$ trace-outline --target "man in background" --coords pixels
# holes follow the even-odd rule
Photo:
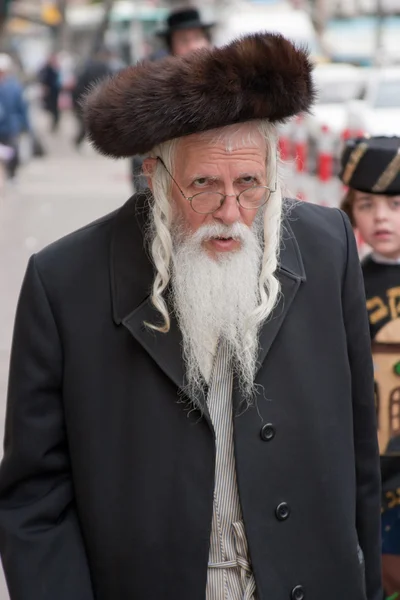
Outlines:
[[[98,82],[119,70],[113,67],[112,56],[108,50],[103,48],[88,60],[79,71],[76,78],[76,84],[72,93],[73,107],[78,126],[78,130],[74,140],[75,146],[79,149],[85,137],[85,127],[82,119],[81,106],[81,101],[85,94],[93,84]]]
[[[10,160],[6,164],[7,175],[9,179],[14,179],[18,170],[19,162],[19,155],[18,151],[19,137],[22,132],[29,130],[29,123],[27,107],[23,94],[23,87],[19,81],[12,73],[13,64],[9,55],[2,53],[0,55],[0,143],[13,149],[13,154]]]
[[[202,21],[199,11],[194,8],[185,8],[171,12],[166,21],[165,27],[160,31],[157,34],[163,41],[168,53],[174,56],[183,56],[193,51],[212,47],[211,36],[211,30],[215,23],[206,23]],[[140,156],[135,156],[132,160],[132,180],[135,192],[147,190],[147,181],[142,172],[142,160]]]
[[[47,61],[39,73],[39,82],[41,83],[43,91],[43,104],[44,108],[50,115],[52,119],[51,129],[53,132],[57,131],[60,117],[59,103],[59,99],[61,88],[61,78],[59,62],[56,54],[51,54]]]
[[[193,8],[186,8],[172,12],[167,19],[166,23],[166,27],[157,34],[163,39],[170,53],[175,56],[182,56],[194,50],[211,47],[211,29],[215,23],[203,23],[198,10]]]

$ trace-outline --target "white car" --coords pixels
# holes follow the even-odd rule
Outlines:
[[[322,58],[322,53],[316,32],[310,16],[306,10],[293,8],[290,2],[282,0],[277,3],[267,4],[239,0],[226,4],[219,15],[219,22],[213,32],[213,41],[218,46],[226,44],[243,35],[266,31],[281,34],[301,47],[307,47],[313,59],[318,60]]]
[[[364,94],[362,100],[353,101],[348,104],[347,111],[347,119],[348,127],[353,131],[361,130],[373,136],[380,135],[386,135],[390,136],[395,135],[400,136],[400,67],[387,67],[378,69],[371,69]]]

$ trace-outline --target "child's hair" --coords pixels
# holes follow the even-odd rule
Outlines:
[[[355,226],[355,222],[353,212],[353,206],[355,198],[355,190],[352,188],[348,188],[348,190],[341,203],[340,207],[347,215],[353,227]]]

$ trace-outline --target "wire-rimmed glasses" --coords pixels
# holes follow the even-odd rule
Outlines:
[[[191,207],[196,213],[203,214],[210,214],[216,212],[223,204],[226,198],[233,195],[227,195],[217,192],[199,192],[190,197],[186,196],[177,182],[167,168],[163,160],[159,157],[156,157],[160,162],[171,178],[184,198],[190,203]],[[236,197],[237,202],[243,209],[250,210],[257,209],[266,204],[272,193],[276,192],[276,183],[273,190],[267,186],[252,186],[239,193]]]

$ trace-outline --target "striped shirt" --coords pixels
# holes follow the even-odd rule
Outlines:
[[[256,600],[254,577],[251,568],[245,531],[241,511],[237,483],[234,452],[233,435],[232,389],[233,377],[228,349],[220,343],[217,353],[211,378],[207,402],[210,415],[216,435],[216,456],[214,502],[206,594],[206,600]]]

